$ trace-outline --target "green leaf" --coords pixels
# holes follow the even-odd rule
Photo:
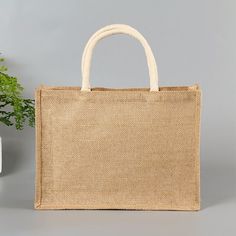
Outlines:
[[[30,99],[25,99],[22,94],[23,92],[23,88],[15,77],[10,76],[4,72],[8,69],[4,66],[0,66],[0,122],[8,126],[15,125],[16,129],[19,130],[23,129],[25,122],[28,121],[28,126],[34,127],[35,123],[35,115],[34,100]],[[0,57],[0,62],[4,61],[4,59]]]

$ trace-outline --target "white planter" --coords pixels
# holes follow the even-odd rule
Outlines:
[[[2,139],[0,136],[0,174],[2,171]]]

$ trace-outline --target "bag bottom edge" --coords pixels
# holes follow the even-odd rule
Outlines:
[[[106,206],[108,207],[101,206],[103,207],[95,206],[76,206],[78,205],[70,206],[64,205],[58,206],[39,204],[35,204],[34,206],[35,210],[111,210],[130,211],[199,211],[200,209],[200,205],[198,205],[190,207],[136,207],[132,206],[118,207],[112,207]]]

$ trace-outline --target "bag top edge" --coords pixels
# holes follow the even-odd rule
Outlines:
[[[161,87],[160,86],[159,91],[200,91],[200,88],[198,84],[196,84],[192,86],[177,86]],[[90,90],[95,92],[98,91],[144,91],[148,92],[151,90],[148,88],[111,88],[99,87],[95,87]],[[48,86],[42,85],[35,90],[81,90],[81,87],[73,86]]]

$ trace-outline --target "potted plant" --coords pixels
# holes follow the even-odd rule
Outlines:
[[[7,67],[1,64],[4,60],[4,58],[0,58],[0,125],[14,126],[18,130],[22,130],[26,121],[30,127],[34,127],[35,117],[34,100],[23,97],[22,92],[23,94],[23,88],[16,78],[7,74]],[[2,159],[1,142],[0,145],[0,174],[2,169]]]

